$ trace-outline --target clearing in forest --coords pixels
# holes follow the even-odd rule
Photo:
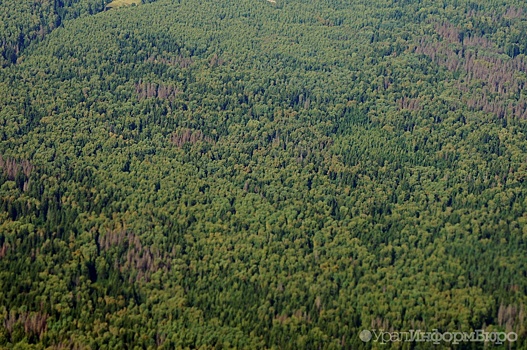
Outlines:
[[[117,8],[126,6],[137,5],[141,4],[141,0],[114,0],[105,7],[108,9]]]

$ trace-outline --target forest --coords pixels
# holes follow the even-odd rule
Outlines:
[[[518,0],[275,0],[156,0],[117,8],[105,0],[1,0],[0,10],[0,349],[26,349],[527,349],[527,4]],[[518,340],[502,344],[475,342],[453,344],[364,342],[359,336],[362,330],[468,332],[515,332]]]

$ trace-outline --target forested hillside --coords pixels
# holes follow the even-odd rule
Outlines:
[[[63,3],[0,1],[3,67],[0,71],[0,348],[39,349],[304,349],[439,348],[431,343],[381,345],[358,338],[362,329],[465,331],[478,330],[516,332],[519,340],[490,348],[527,349],[527,72],[527,7],[523,1],[341,0],[238,0],[164,0],[106,11],[104,1],[79,0]],[[483,349],[484,343],[462,343],[456,349]]]
[[[22,52],[32,41],[38,41],[43,39],[48,33],[57,28],[66,20],[76,18],[82,15],[90,15],[104,10],[107,0],[37,0],[29,1],[1,0],[0,5],[1,10],[0,15],[0,67],[10,64],[16,63]]]

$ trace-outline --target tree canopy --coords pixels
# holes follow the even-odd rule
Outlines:
[[[518,341],[502,346],[516,350],[526,348],[527,252],[527,106],[526,99],[527,9],[522,1],[445,0],[287,1],[164,0],[105,11],[105,1],[27,2],[2,1],[0,97],[0,347],[38,349],[264,348],[277,349],[368,349],[377,347],[358,338],[362,329],[466,331],[481,329],[518,333]],[[472,349],[482,344],[460,344],[460,348]]]

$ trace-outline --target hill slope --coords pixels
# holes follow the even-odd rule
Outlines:
[[[518,332],[519,338],[511,348],[525,348],[527,284],[525,252],[527,242],[525,140],[524,12],[519,2],[425,2],[357,1],[289,2],[162,0],[151,4],[72,19],[24,51],[24,58],[0,71],[0,277],[0,345],[29,344],[34,347],[99,348],[370,348],[357,337],[362,329],[468,331],[482,328]]]

